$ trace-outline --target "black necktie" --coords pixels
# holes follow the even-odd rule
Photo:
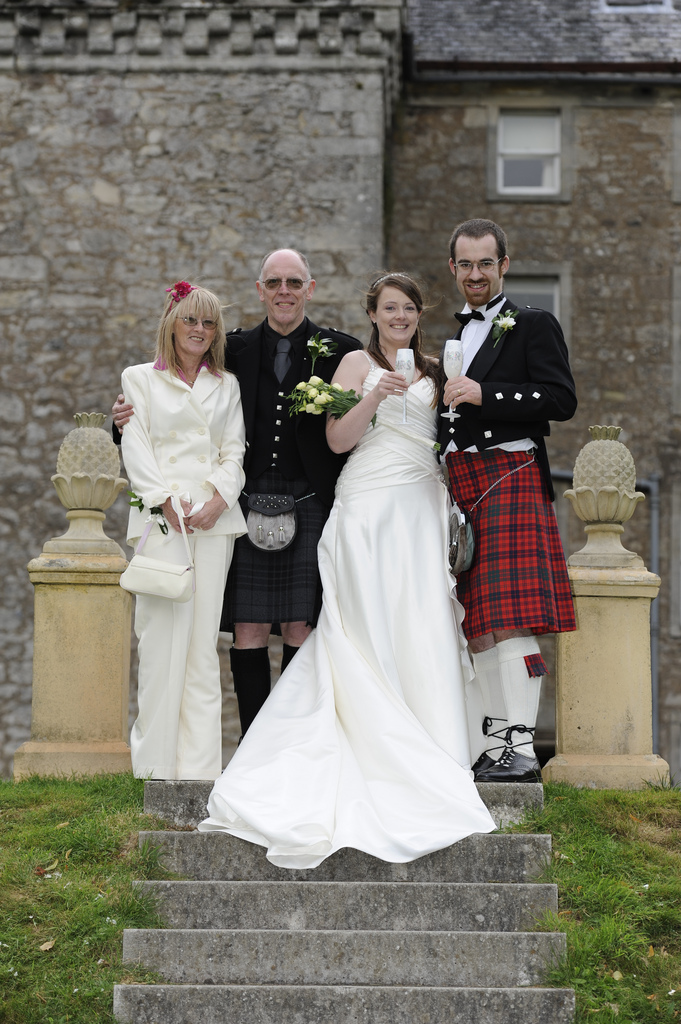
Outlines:
[[[274,371],[280,384],[283,381],[291,365],[291,341],[286,337],[281,337],[277,344],[274,362]]]
[[[455,313],[455,317],[464,327],[472,320],[484,321],[485,318],[483,314],[476,310],[468,313]]]

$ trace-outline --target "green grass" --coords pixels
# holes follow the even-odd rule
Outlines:
[[[112,993],[114,982],[149,982],[158,979],[144,969],[122,964],[122,934],[124,927],[156,927],[159,923],[152,899],[133,892],[132,879],[166,877],[153,851],[138,851],[137,830],[160,827],[157,819],[143,815],[143,783],[128,775],[113,775],[78,781],[33,778],[19,783],[0,781],[0,1021],[4,1024],[48,1024],[113,1022]]]
[[[549,975],[548,984],[575,988],[577,995],[577,1024],[660,1024],[681,1019],[681,792],[677,789],[651,789],[635,792],[578,790],[570,786],[546,785],[544,809],[507,831],[550,833],[553,838],[553,859],[544,879],[559,885],[559,913],[543,918],[542,928],[566,932],[568,953],[565,961]]]
[[[123,928],[159,926],[153,901],[132,891],[133,879],[167,877],[153,851],[138,851],[137,830],[165,827],[142,812],[144,785],[127,774],[76,781],[33,779],[18,783],[0,782],[0,1023],[5,1024],[113,1024],[112,991],[115,982],[140,983],[160,980],[142,968],[121,963]],[[568,958],[549,975],[548,984],[576,988],[578,1004],[577,1024],[663,1024],[681,1020],[681,792],[673,789],[651,789],[640,792],[588,791],[553,785],[545,787],[545,809],[507,831],[551,833],[553,837],[553,858],[545,879],[559,884],[559,915],[545,917],[539,927],[566,932]]]

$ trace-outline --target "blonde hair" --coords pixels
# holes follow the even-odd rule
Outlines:
[[[167,295],[157,331],[155,356],[158,362],[175,376],[179,376],[177,358],[174,343],[174,324],[178,317],[191,316],[214,320],[217,325],[210,347],[203,357],[211,372],[218,373],[224,370],[224,359],[226,334],[222,314],[222,305],[218,297],[212,292],[200,286],[192,286],[192,290],[177,302],[172,292]]]

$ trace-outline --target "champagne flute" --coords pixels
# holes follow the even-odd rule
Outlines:
[[[410,348],[400,348],[396,354],[395,367],[395,371],[403,375],[406,379],[407,387],[413,382],[415,371],[414,351]],[[406,408],[407,394],[406,389],[403,393],[403,416],[402,423],[407,424],[407,408]]]
[[[446,340],[443,357],[443,366],[447,379],[450,380],[460,376],[463,365],[463,344],[461,339],[453,339]],[[450,404],[449,411],[441,414],[442,418],[448,418],[452,423],[455,418],[460,418],[460,414],[454,412]]]

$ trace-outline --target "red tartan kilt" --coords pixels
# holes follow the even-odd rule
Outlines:
[[[454,453],[446,456],[453,497],[462,508],[470,511],[475,537],[475,558],[470,570],[457,577],[457,595],[465,610],[464,633],[470,639],[497,630],[528,629],[537,634],[576,630],[574,609],[564,555],[553,508],[547,494],[538,463],[532,462],[495,486],[471,512],[472,506],[492,484],[511,470],[528,462],[531,457],[525,452],[497,451],[493,453]]]

